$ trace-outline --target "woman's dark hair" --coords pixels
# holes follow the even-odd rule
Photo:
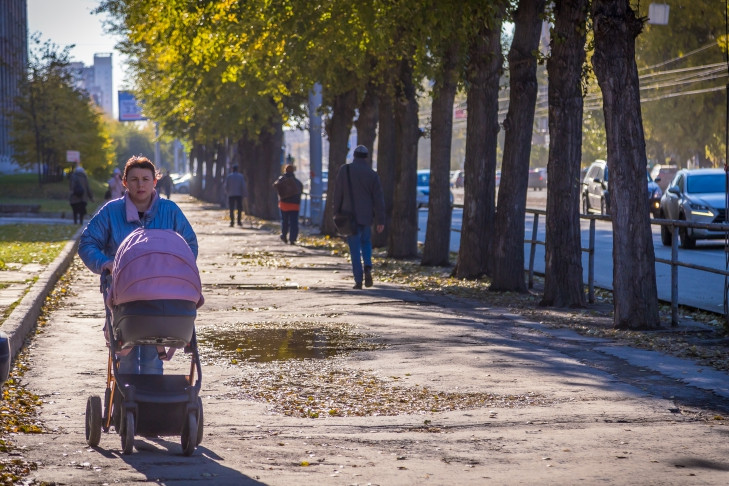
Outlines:
[[[123,178],[126,182],[128,171],[135,168],[141,168],[151,170],[155,179],[159,179],[159,174],[154,164],[146,157],[141,155],[137,156],[133,156],[129,158],[125,165],[124,169]]]

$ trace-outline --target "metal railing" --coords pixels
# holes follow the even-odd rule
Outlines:
[[[671,265],[671,326],[677,326],[679,322],[678,315],[678,268],[682,267],[722,275],[726,278],[729,274],[727,271],[680,261],[678,257],[678,228],[684,228],[705,229],[718,232],[729,233],[729,224],[716,224],[696,223],[679,220],[651,219],[651,225],[669,226],[672,236],[672,251],[670,260],[656,257],[655,262],[664,264]],[[580,219],[589,219],[588,247],[580,249],[588,254],[588,302],[594,303],[595,299],[594,288],[595,228],[596,220],[611,221],[610,216],[580,214]],[[530,256],[528,266],[528,287],[533,288],[534,263],[536,250],[536,245],[545,245],[545,241],[537,240],[539,216],[544,214],[546,220],[546,211],[538,209],[526,209],[527,213],[533,214],[532,232],[531,239],[525,239],[525,244],[530,244]],[[725,321],[729,318],[726,314],[726,305],[725,308]],[[725,247],[725,251],[729,251],[729,248]]]

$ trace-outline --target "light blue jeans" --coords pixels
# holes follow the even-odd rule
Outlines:
[[[163,374],[163,363],[159,358],[156,346],[152,345],[145,345],[141,346],[135,346],[127,355],[119,356],[119,367],[118,372],[122,374]],[[111,320],[111,312],[109,308],[105,306],[106,312],[106,326],[110,326]],[[107,335],[112,334],[109,328]]]
[[[353,274],[355,283],[361,283],[363,280],[363,266],[372,268],[372,250],[371,227],[357,224],[357,233],[347,237],[347,242],[350,250]]]
[[[138,374],[159,375],[163,374],[163,364],[158,355],[156,346],[152,345],[144,345],[140,346],[135,346],[129,354],[119,357],[119,367],[118,372],[122,374]]]

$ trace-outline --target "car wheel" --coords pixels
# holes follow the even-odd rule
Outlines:
[[[691,237],[688,233],[688,228],[681,227],[683,228],[679,228],[679,239],[681,248],[687,249],[691,249],[695,247],[695,239]],[[680,219],[685,221],[685,218],[681,217]]]
[[[589,214],[590,212],[590,207],[589,200],[586,194],[583,194],[582,200],[582,204],[583,214]]]
[[[672,234],[667,225],[661,225],[661,241],[664,246],[671,246],[672,242]]]

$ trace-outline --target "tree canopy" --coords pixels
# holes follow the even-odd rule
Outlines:
[[[38,170],[40,174],[60,176],[68,166],[66,152],[72,150],[80,152],[81,160],[87,171],[96,177],[101,177],[106,174],[113,163],[112,143],[102,113],[91,101],[85,92],[75,87],[68,59],[68,48],[60,49],[50,41],[42,42],[38,36],[33,36],[27,76],[20,84],[16,110],[11,117],[11,130],[15,159],[21,167]]]

